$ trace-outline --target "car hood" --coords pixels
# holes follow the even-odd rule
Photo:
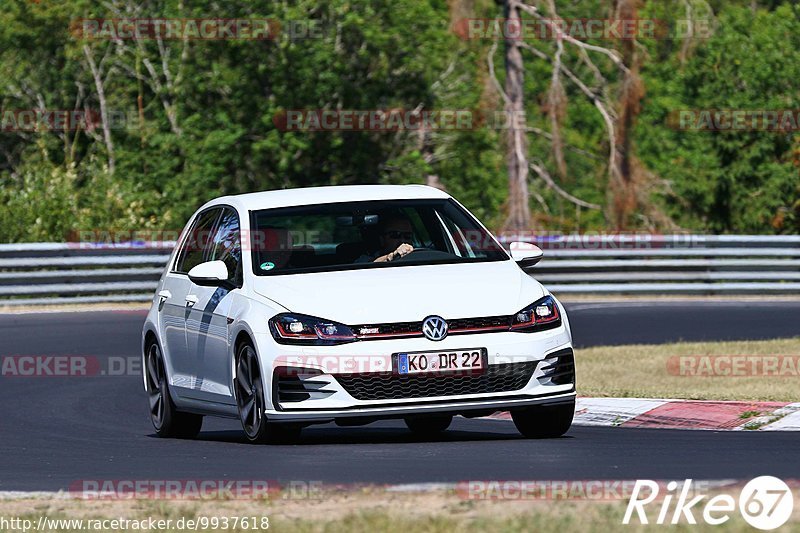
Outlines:
[[[512,314],[547,294],[541,285],[522,270],[511,260],[481,263],[409,266],[273,276],[255,276],[253,291],[278,303],[292,312],[307,314],[347,324],[362,324],[421,320],[430,315],[439,315],[446,319]]]

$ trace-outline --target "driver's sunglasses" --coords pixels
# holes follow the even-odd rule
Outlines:
[[[400,239],[411,240],[413,237],[413,232],[406,232],[394,230],[386,231],[383,235],[393,239]]]

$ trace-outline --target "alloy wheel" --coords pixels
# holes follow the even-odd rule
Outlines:
[[[166,394],[167,396],[165,373],[163,363],[163,358],[157,344],[153,343],[148,351],[146,360],[147,372],[147,389],[149,397],[150,416],[154,426],[158,429],[163,426],[165,409]]]
[[[263,422],[264,401],[260,370],[255,351],[250,345],[244,345],[240,350],[237,360],[235,386],[236,384],[236,398],[243,427],[249,438],[253,439],[258,438]]]

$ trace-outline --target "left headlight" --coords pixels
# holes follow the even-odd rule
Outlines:
[[[316,317],[295,313],[282,313],[272,317],[269,321],[270,330],[276,342],[283,344],[324,345],[341,344],[357,340],[356,336],[352,330],[346,325]]]
[[[510,329],[513,331],[531,332],[552,329],[560,326],[562,322],[558,307],[553,296],[546,296],[519,311],[514,315]]]

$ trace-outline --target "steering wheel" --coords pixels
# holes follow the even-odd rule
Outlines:
[[[412,261],[440,261],[444,259],[452,259],[453,254],[436,250],[425,248],[416,248],[404,256],[398,257],[391,262],[408,261],[410,257]]]

